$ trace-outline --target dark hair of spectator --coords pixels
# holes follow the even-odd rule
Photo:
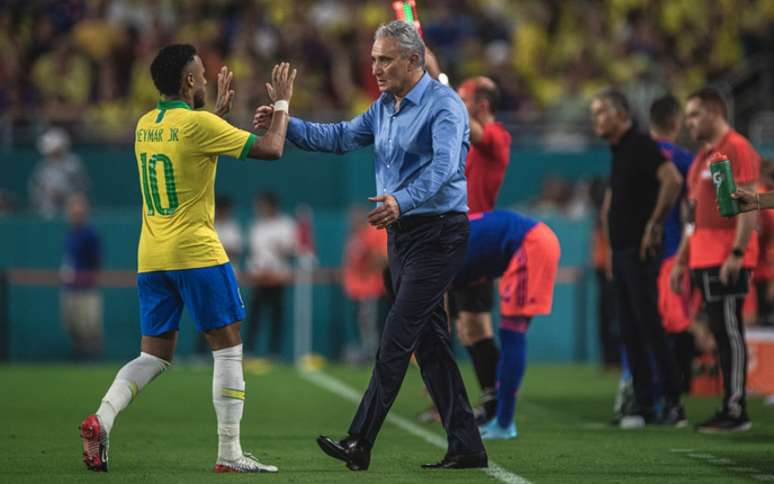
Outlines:
[[[216,208],[223,210],[230,210],[233,206],[233,202],[231,198],[227,196],[217,196],[216,199]]]
[[[193,60],[197,52],[194,46],[187,44],[173,44],[165,46],[161,49],[151,64],[150,68],[153,81],[156,87],[162,95],[169,96],[175,96],[180,92],[182,81],[183,71],[186,65]]]
[[[269,192],[264,192],[257,196],[256,200],[264,203],[269,206],[273,208],[279,208],[279,200],[276,194]]]
[[[679,102],[676,97],[671,94],[667,94],[658,98],[651,104],[649,116],[650,116],[650,125],[654,128],[661,131],[668,131],[673,129],[681,113],[681,108]]]
[[[474,95],[476,99],[485,99],[489,102],[490,110],[493,114],[497,111],[500,105],[501,97],[499,89],[495,86],[477,85],[475,91]]]
[[[717,89],[710,87],[704,87],[689,95],[687,99],[689,100],[694,99],[699,99],[703,105],[707,105],[712,106],[719,111],[723,118],[726,119],[728,110],[726,102],[723,97]]]
[[[601,99],[605,100],[617,111],[631,118],[631,111],[629,102],[625,95],[621,92],[615,89],[607,89],[595,95],[595,99]]]

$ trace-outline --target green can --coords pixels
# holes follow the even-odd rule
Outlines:
[[[720,214],[725,217],[731,217],[740,213],[739,206],[737,200],[731,198],[731,194],[736,192],[736,188],[729,159],[721,159],[710,163],[710,170],[715,190]]]

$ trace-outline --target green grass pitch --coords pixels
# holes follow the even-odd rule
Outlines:
[[[480,470],[436,471],[419,469],[420,464],[441,458],[443,451],[387,421],[373,452],[370,471],[356,474],[321,453],[313,439],[319,434],[344,435],[354,410],[353,403],[305,380],[292,368],[274,365],[267,373],[246,375],[247,398],[242,427],[242,446],[263,461],[280,466],[278,475],[217,475],[212,473],[216,450],[215,417],[211,402],[211,368],[179,364],[153,382],[117,420],[112,434],[109,474],[88,473],[81,461],[77,425],[86,414],[93,412],[119,365],[94,366],[44,365],[0,365],[1,396],[0,401],[0,483],[78,483],[101,482],[163,483],[238,482],[340,483],[349,482],[378,483],[429,482],[456,483],[499,482]],[[532,365],[528,370],[517,410],[518,437],[515,441],[488,443],[489,457],[506,470],[532,483],[685,483],[774,482],[774,407],[764,407],[760,399],[751,398],[749,412],[754,425],[751,432],[733,435],[705,436],[688,429],[653,428],[625,431],[608,426],[616,377],[591,367]],[[392,413],[411,419],[427,405],[417,368],[411,367]],[[368,380],[370,369],[328,365],[324,371],[362,393]],[[710,415],[719,400],[690,398],[687,403],[688,418],[694,423]],[[463,368],[473,398],[478,396],[468,367]],[[442,437],[444,431],[435,424],[416,424]]]

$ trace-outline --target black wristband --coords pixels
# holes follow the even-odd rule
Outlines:
[[[741,258],[744,257],[745,251],[740,248],[736,247],[735,246],[732,250],[731,255],[737,258]]]

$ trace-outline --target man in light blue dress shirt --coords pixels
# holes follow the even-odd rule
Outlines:
[[[287,139],[303,150],[342,153],[373,145],[377,195],[368,199],[379,204],[368,216],[369,223],[388,232],[388,252],[395,299],[387,318],[370,383],[351,425],[348,437],[338,441],[321,435],[317,443],[329,456],[345,461],[350,470],[366,470],[370,462],[370,450],[403,381],[412,353],[416,355],[426,387],[439,410],[448,438],[448,451],[440,462],[423,466],[429,468],[467,468],[487,466],[487,456],[479,435],[464,385],[452,353],[447,318],[443,303],[444,293],[463,264],[468,239],[467,196],[465,161],[470,143],[467,111],[463,103],[453,90],[432,79],[424,70],[425,49],[423,43],[413,26],[400,21],[394,21],[377,29],[372,50],[372,70],[382,94],[366,112],[349,121],[330,124],[313,123],[294,118],[289,121]],[[272,107],[260,107],[256,113],[255,128],[264,128],[271,116]]]

